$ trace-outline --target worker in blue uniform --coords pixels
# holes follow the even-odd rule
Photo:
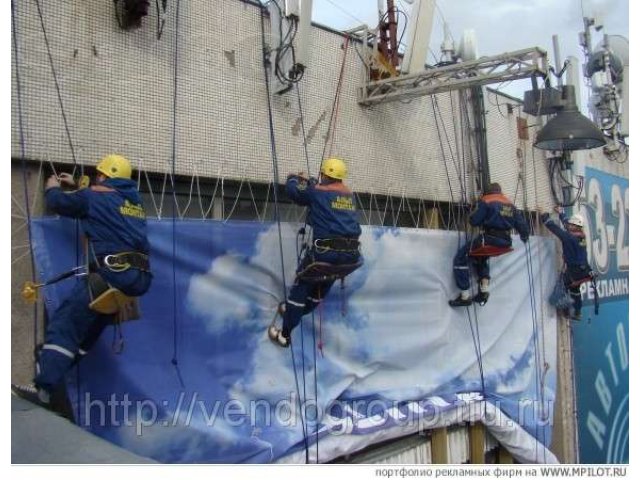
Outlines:
[[[324,262],[335,266],[358,265],[361,259],[358,240],[361,233],[353,194],[343,182],[347,175],[347,169],[343,160],[336,158],[329,158],[322,163],[319,183],[315,178],[305,179],[302,175],[290,174],[287,179],[286,191],[291,200],[296,204],[308,207],[307,222],[313,230],[312,243],[298,266],[297,274],[315,262]],[[303,316],[313,311],[329,292],[335,280],[319,283],[314,283],[297,278],[280,310],[283,317],[283,326],[281,330],[272,324],[268,330],[269,338],[281,347],[289,347],[292,330],[298,326]]]
[[[485,195],[481,197],[471,214],[469,219],[472,226],[481,228],[481,232],[470,241],[460,248],[454,258],[453,265],[454,278],[457,286],[461,291],[455,299],[449,301],[449,305],[453,307],[468,306],[474,301],[483,306],[489,299],[490,275],[489,256],[470,256],[470,252],[483,246],[489,246],[507,249],[512,247],[511,230],[515,228],[523,242],[527,243],[529,236],[529,228],[522,214],[503,193],[499,183],[491,183],[488,187]],[[473,266],[479,279],[479,291],[472,299],[470,288],[470,262]]]
[[[106,326],[113,322],[113,316],[101,314],[89,307],[96,295],[93,279],[118,290],[128,297],[142,296],[149,288],[152,280],[148,258],[149,248],[145,211],[135,181],[131,180],[131,165],[127,159],[119,155],[107,155],[97,164],[96,185],[67,192],[61,186],[76,188],[76,182],[70,174],[63,173],[51,176],[46,183],[45,199],[49,208],[59,215],[79,219],[82,230],[87,240],[87,252],[90,274],[76,283],[71,293],[61,304],[48,321],[43,344],[38,353],[35,385],[15,386],[14,391],[41,404],[49,403],[51,393],[62,384],[65,375],[75,362],[93,346]]]
[[[584,232],[584,220],[581,215],[576,214],[568,218],[561,207],[555,207],[555,211],[559,214],[559,218],[564,228],[560,226],[550,218],[549,213],[545,213],[540,217],[544,224],[562,242],[562,254],[565,265],[563,277],[564,283],[569,292],[573,302],[573,307],[572,319],[581,320],[582,297],[579,282],[592,277],[592,270],[588,261],[586,236]]]

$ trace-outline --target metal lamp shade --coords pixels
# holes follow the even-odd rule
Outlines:
[[[559,151],[564,150],[580,150],[596,148],[600,147],[606,144],[606,140],[600,129],[592,122],[575,109],[562,110],[543,127],[538,134],[534,145],[538,149]]]

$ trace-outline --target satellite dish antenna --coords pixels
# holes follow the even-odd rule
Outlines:
[[[613,34],[608,34],[608,42],[610,51],[617,57],[619,58],[623,65],[629,65],[629,40],[625,37],[621,35]],[[602,41],[597,44],[596,50],[604,50],[604,41]]]
[[[476,60],[478,57],[477,44],[475,30],[469,29],[464,30],[462,37],[459,43],[459,52],[458,56],[463,62],[468,61]]]
[[[605,67],[605,57],[607,49],[610,52],[609,59],[613,83],[620,84],[623,79],[623,73],[624,67],[629,65],[629,46],[628,41],[625,37],[618,35],[607,35],[607,45],[604,40],[599,43],[593,53],[591,53],[585,67],[585,73],[590,78],[598,72],[604,71]]]

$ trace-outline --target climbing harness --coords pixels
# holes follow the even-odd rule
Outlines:
[[[573,281],[565,287],[568,289],[572,289],[580,287],[583,284],[588,283],[589,285],[587,288],[591,287],[593,292],[594,300],[594,311],[595,315],[599,315],[599,295],[597,287],[597,273],[591,270],[588,275],[582,278]]]
[[[105,267],[114,272],[123,272],[131,268],[135,268],[142,271],[150,272],[150,265],[148,255],[138,252],[122,252],[120,253],[112,254],[101,256],[94,256],[94,261],[90,266],[90,270],[94,270],[98,268]]]
[[[482,240],[480,245],[474,248],[470,248],[469,255],[471,257],[484,257],[488,258],[500,256],[509,253],[513,251],[513,247],[500,247],[485,243],[485,238],[482,234]]]
[[[325,262],[313,262],[297,274],[296,280],[304,281],[313,284],[321,284],[339,280],[343,281],[345,277],[362,266],[363,262],[361,261],[355,263],[338,265]]]

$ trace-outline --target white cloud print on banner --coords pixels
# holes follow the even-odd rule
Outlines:
[[[451,267],[457,244],[457,234],[453,232],[364,227],[361,239],[365,266],[347,279],[351,286],[346,319],[328,312],[323,324],[324,358],[318,359],[319,404],[324,405],[342,394],[352,398],[381,394],[393,400],[418,399],[449,388],[478,388],[479,372],[466,309],[451,309],[446,301],[456,294]],[[289,397],[295,389],[290,352],[276,347],[268,341],[265,331],[282,296],[280,255],[277,226],[260,233],[252,258],[228,254],[216,258],[207,274],[192,277],[188,297],[191,308],[203,316],[211,333],[220,333],[232,323],[243,327],[255,341],[246,375],[236,380],[227,394],[246,403],[255,398],[277,401]],[[535,392],[534,356],[531,351],[533,330],[530,292],[525,251],[519,240],[514,240],[514,253],[492,260],[492,288],[489,303],[477,309],[485,377],[497,382],[494,386],[501,394],[517,395],[526,391]],[[539,332],[545,360],[555,372],[555,318],[545,301],[548,293],[537,286],[553,285],[555,278],[553,242],[532,237],[531,246]],[[295,270],[295,226],[283,224],[285,271],[290,286]]]

